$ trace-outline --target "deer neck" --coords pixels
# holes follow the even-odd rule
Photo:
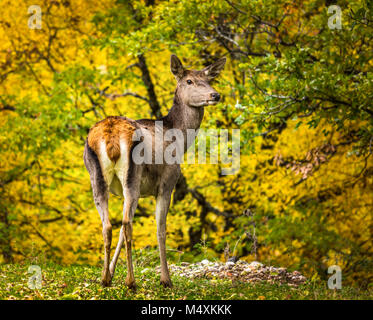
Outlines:
[[[191,107],[183,103],[182,99],[179,96],[177,90],[176,90],[174,98],[173,105],[166,117],[164,117],[165,126],[181,130],[185,134],[188,129],[198,130],[202,121],[204,113],[204,107]]]

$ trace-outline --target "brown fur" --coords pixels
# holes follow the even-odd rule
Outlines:
[[[106,149],[108,156],[111,161],[116,162],[120,157],[120,138],[123,138],[126,142],[129,148],[132,144],[132,136],[136,128],[134,126],[129,119],[126,119],[125,117],[111,116],[95,124],[90,130],[88,136],[88,144],[93,151],[98,155],[99,153],[100,141],[104,139],[106,144]]]

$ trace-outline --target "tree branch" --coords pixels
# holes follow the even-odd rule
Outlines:
[[[148,95],[149,99],[147,99],[148,104],[149,103],[151,110],[152,115],[156,117],[157,118],[161,118],[162,116],[161,111],[161,107],[157,99],[157,97],[154,88],[153,82],[152,82],[145,58],[143,54],[138,55],[138,64],[140,69],[142,73],[142,79],[147,90]]]

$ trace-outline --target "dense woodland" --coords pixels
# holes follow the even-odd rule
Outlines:
[[[93,202],[89,176],[83,164],[83,149],[88,130],[96,122],[110,115],[123,115],[133,119],[156,118],[166,114],[171,106],[176,83],[169,66],[171,52],[177,54],[188,68],[200,69],[223,57],[227,58],[226,68],[213,86],[223,97],[222,102],[206,109],[202,128],[241,129],[240,171],[234,175],[222,175],[222,164],[184,164],[168,216],[167,245],[170,253],[178,253],[182,260],[218,259],[223,261],[228,255],[296,269],[315,279],[328,277],[327,268],[335,264],[341,266],[344,281],[365,287],[372,282],[373,178],[372,1],[216,0],[205,1],[187,0],[116,0],[39,0],[1,1],[0,38],[0,262],[11,263],[39,257],[62,264],[100,264],[103,250],[101,223]],[[157,247],[153,198],[141,199],[134,219],[134,248]],[[110,209],[114,241],[118,237],[122,216],[122,199],[111,195]],[[30,29],[28,7],[36,4],[40,6],[42,13],[42,29]],[[328,27],[332,14],[327,8],[336,3],[342,10],[341,29]]]

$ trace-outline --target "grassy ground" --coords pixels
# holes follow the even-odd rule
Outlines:
[[[122,263],[118,266],[111,288],[101,288],[100,283],[101,268],[90,266],[64,266],[48,263],[40,265],[42,272],[42,289],[28,289],[28,279],[33,274],[28,273],[29,264],[16,264],[0,265],[0,299],[137,299],[215,299],[219,300],[240,299],[306,299],[372,299],[372,290],[368,291],[345,287],[341,290],[335,291],[328,289],[325,284],[317,283],[308,283],[297,288],[293,288],[286,285],[273,285],[266,283],[257,284],[239,283],[232,283],[232,281],[210,280],[205,279],[191,280],[174,275],[172,279],[175,288],[165,289],[159,285],[159,275],[151,268],[137,267],[135,275],[138,287],[136,292],[128,290],[124,284],[126,270]]]

